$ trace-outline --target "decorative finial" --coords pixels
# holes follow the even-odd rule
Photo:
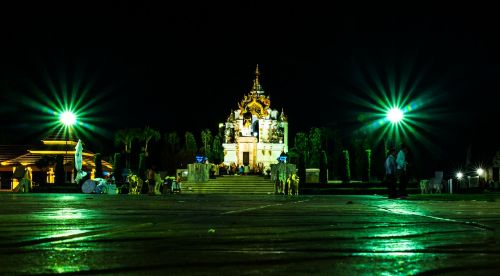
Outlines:
[[[280,119],[281,121],[285,121],[286,122],[287,121],[287,117],[284,112],[283,108],[282,107],[282,111],[280,115]]]
[[[259,95],[263,93],[262,87],[261,86],[259,80],[260,73],[258,63],[256,66],[255,74],[255,78],[253,82],[253,86],[251,92],[252,95]]]

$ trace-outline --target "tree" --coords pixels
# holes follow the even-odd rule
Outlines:
[[[171,133],[166,133],[165,132],[164,137],[166,137],[166,141],[169,147],[169,151],[174,155],[178,153],[179,150],[180,140],[178,135],[177,132],[169,132]]]
[[[142,179],[144,180],[146,176],[146,158],[145,153],[141,153],[140,152],[139,157],[138,176]],[[147,191],[147,185],[143,185],[142,189],[142,193],[146,193]]]
[[[185,149],[189,152],[195,154],[197,151],[197,144],[194,136],[191,132],[187,131],[186,130],[185,137]]]
[[[299,157],[303,159],[302,161],[306,164],[308,160],[309,152],[309,146],[308,138],[306,134],[302,132],[298,132],[295,136],[294,143],[294,148],[297,153],[298,153]]]
[[[343,177],[343,182],[345,183],[349,183],[351,179],[351,178],[350,159],[348,150],[343,150],[344,161],[345,169]]]
[[[146,126],[138,136],[139,140],[142,142],[144,142],[144,153],[146,157],[149,155],[148,152],[148,147],[149,143],[151,140],[158,141],[161,137],[161,135],[159,131],[153,129],[148,126]]]
[[[204,129],[201,133],[201,138],[205,152],[205,156],[207,156],[207,157],[211,155],[211,151],[212,135],[210,130],[208,129]]]
[[[170,175],[174,174],[175,176],[175,171],[179,166],[181,162],[182,157],[180,145],[180,139],[178,133],[174,131],[175,132],[165,132],[163,136],[165,141],[164,148],[161,152],[161,166],[165,168]]]
[[[325,151],[321,151],[320,153],[320,157],[319,170],[320,168],[319,175],[319,179],[320,183],[325,184],[327,184],[328,180],[327,163],[327,156]]]
[[[363,132],[356,132],[351,139],[351,148],[353,155],[351,159],[352,163],[351,162],[352,168],[353,178],[358,179],[364,181],[369,181],[371,173],[371,153],[373,136],[369,133]],[[370,154],[370,157],[367,155]]]
[[[214,163],[218,164],[222,162],[224,159],[224,150],[222,146],[222,139],[220,135],[218,134],[214,137],[213,142],[212,151],[212,155],[211,157]]]
[[[311,151],[315,152],[319,152],[322,148],[322,136],[321,129],[313,127],[314,128],[311,128],[309,135],[310,147]]]
[[[132,147],[132,144],[133,140],[140,138],[139,137],[140,130],[135,128],[133,129],[122,129],[118,131],[115,135],[115,144],[118,145],[123,144],[124,146],[124,152],[126,155],[126,168],[129,169],[130,167],[130,155]]]
[[[113,168],[113,172],[115,179],[116,183],[122,183],[123,181],[122,176],[123,166],[121,158],[122,158],[121,154],[119,153],[115,153],[114,157]]]
[[[299,177],[299,181],[300,185],[302,185],[306,183],[306,166],[304,160],[304,158],[300,152],[299,154],[297,166],[297,173]]]
[[[191,132],[187,131],[186,130],[185,137],[185,143],[184,147],[180,153],[179,155],[180,163],[181,167],[185,167],[185,165],[194,161],[197,150],[198,150],[196,141],[194,136]]]
[[[333,177],[333,162],[331,162],[335,159],[333,154],[334,150],[335,138],[335,133],[334,129],[330,128],[327,128],[323,127],[322,129],[321,127],[322,137],[323,142],[322,149],[325,151],[327,163],[326,166],[328,171],[327,176],[329,179]]]
[[[320,160],[321,158],[320,154],[322,149],[322,139],[321,130],[318,128],[313,127],[310,131],[309,136],[309,167],[318,168],[320,164]]]

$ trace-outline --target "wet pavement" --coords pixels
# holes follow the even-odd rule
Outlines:
[[[500,270],[500,250],[498,229],[500,225],[500,196],[425,196],[413,195],[407,200],[389,200],[382,196],[372,195],[312,195],[293,197],[273,195],[196,195],[180,194],[165,196],[150,196],[67,194],[0,194],[0,275],[67,273],[71,274],[170,275],[246,275],[250,274],[335,275],[426,275],[491,275]]]

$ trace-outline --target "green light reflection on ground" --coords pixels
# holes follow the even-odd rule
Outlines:
[[[66,273],[84,271],[88,271],[90,267],[86,266],[54,266],[56,267],[52,267],[51,270],[56,273]]]
[[[400,239],[384,238],[386,239],[373,241],[363,245],[367,252],[355,253],[354,256],[359,256],[372,258],[376,257],[378,261],[378,267],[385,271],[379,271],[376,275],[414,275],[422,271],[420,263],[426,259],[433,259],[435,258],[434,254],[426,254],[419,252],[415,252],[423,249],[424,247],[421,243],[408,239]],[[368,264],[370,267],[372,264]]]
[[[56,234],[52,235],[49,236],[52,238],[62,238],[71,236],[76,235],[78,235],[87,232],[87,231],[80,230],[76,229],[71,229],[69,230],[64,230],[63,233]]]
[[[76,200],[77,198],[76,196],[68,195],[63,195],[63,196],[56,198],[59,199],[62,201]]]
[[[54,219],[60,219],[64,220],[69,219],[79,219],[84,218],[84,216],[81,211],[82,210],[70,208],[64,208],[53,212],[55,213],[51,216],[50,217]]]
[[[66,273],[83,272],[88,271],[92,268],[85,262],[92,256],[92,252],[90,252],[86,249],[74,248],[68,249],[70,248],[57,249],[52,250],[50,256],[48,256],[46,264],[44,270],[53,273]]]
[[[77,226],[82,225],[80,221],[87,220],[91,220],[95,212],[91,210],[71,208],[60,208],[56,209],[44,210],[34,216],[41,221],[51,221],[50,228],[46,230],[47,235],[46,235],[40,239],[48,239],[52,240],[52,243],[56,243],[71,240],[75,241],[89,238],[84,235],[91,230],[87,227],[83,228]],[[74,196],[64,196],[58,198],[61,200],[68,200]]]
[[[371,263],[359,265],[361,266],[368,267],[367,269],[358,269],[361,270],[377,271],[376,275],[416,275],[425,271],[420,263],[424,262],[435,261],[436,257],[436,254],[420,253],[398,252],[384,252],[380,253],[356,253],[352,256],[366,257],[371,259],[376,258],[377,260],[376,270]]]

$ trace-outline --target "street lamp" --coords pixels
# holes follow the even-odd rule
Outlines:
[[[403,120],[403,111],[400,109],[396,107],[395,107],[388,110],[386,115],[388,120],[393,124],[396,124]]]
[[[69,111],[63,111],[59,116],[59,120],[63,125],[65,129],[64,128],[64,133],[66,137],[66,156],[67,154],[68,134],[71,134],[71,129],[72,127],[76,122],[77,121],[76,116],[73,112]]]
[[[481,180],[482,177],[484,176],[483,180],[484,178],[485,180],[485,173],[484,168],[483,170],[480,166],[476,171],[478,175],[478,187],[482,187],[483,183]]]
[[[66,152],[65,157],[65,159],[68,154],[68,134],[71,134],[71,129],[72,127],[77,121],[76,115],[73,112],[69,111],[65,111],[59,114],[59,121],[63,124],[64,128],[64,132],[66,143],[65,150]],[[65,183],[67,179],[67,173],[65,169]]]
[[[478,168],[476,171],[479,177],[483,175],[484,171],[482,168]]]
[[[66,127],[70,127],[76,123],[76,118],[75,114],[70,111],[64,111],[66,112],[62,112],[59,117],[60,122]]]
[[[403,111],[398,107],[392,107],[386,110],[386,119],[391,123],[390,126],[390,135],[393,136],[394,134],[394,139],[395,139],[394,143],[398,143],[400,139],[399,134],[399,128],[401,127],[400,123],[402,122],[404,115]],[[388,152],[388,146],[386,142],[385,147],[385,152]],[[395,144],[392,145],[395,146]]]

